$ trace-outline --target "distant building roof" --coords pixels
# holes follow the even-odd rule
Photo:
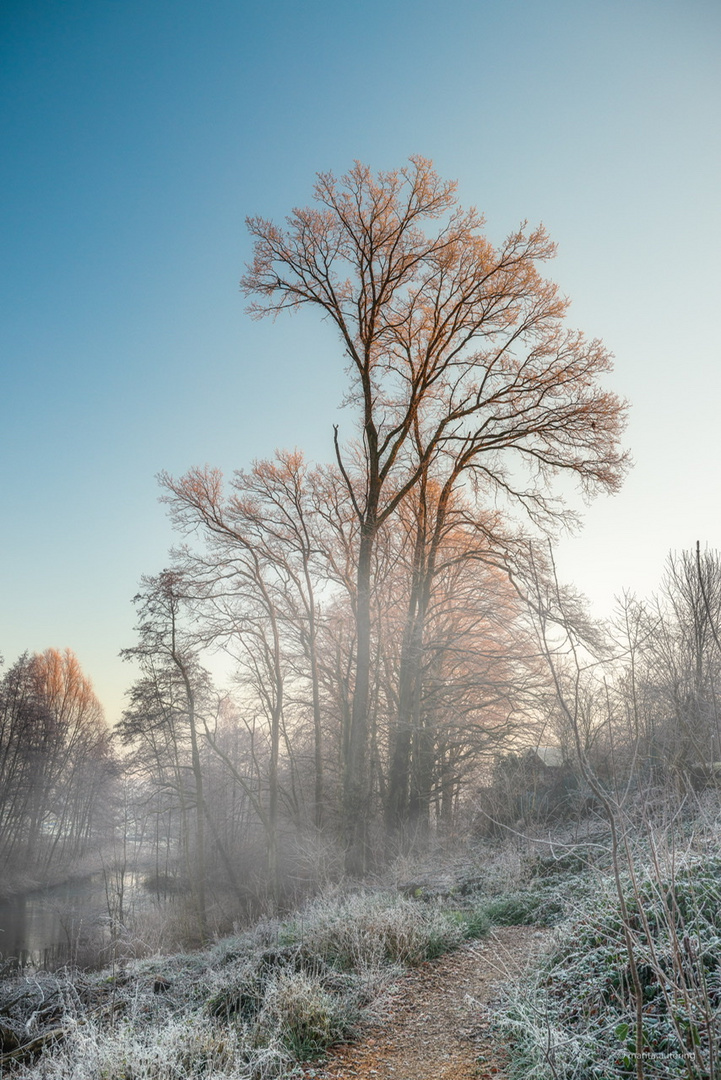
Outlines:
[[[561,767],[564,763],[564,757],[562,749],[558,746],[547,745],[545,746],[538,746],[533,748],[528,751],[529,756],[534,755],[547,767]]]

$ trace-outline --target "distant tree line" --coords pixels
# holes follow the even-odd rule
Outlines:
[[[0,678],[0,857],[5,875],[48,868],[82,856],[108,824],[104,811],[108,786],[115,774],[110,735],[100,705],[73,652],[50,649],[43,653],[21,656]]]

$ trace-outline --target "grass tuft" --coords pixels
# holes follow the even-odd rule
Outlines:
[[[721,865],[715,860],[696,860],[664,879],[655,870],[627,883],[628,923],[643,996],[643,1070],[648,1080],[706,1080],[721,1074]],[[636,1014],[633,984],[618,901],[607,882],[572,923],[563,926],[558,945],[533,987],[526,986],[502,1020],[516,1045],[517,1075],[548,1080],[623,1080],[636,1075]]]

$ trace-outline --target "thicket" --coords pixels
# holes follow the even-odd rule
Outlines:
[[[592,901],[584,902],[571,922],[562,926],[556,946],[533,982],[525,984],[499,1022],[515,1043],[515,1076],[540,1080],[618,1080],[635,1077],[657,1080],[713,1080],[718,1077],[721,1051],[721,858],[718,853],[661,859],[648,854],[642,869],[632,861],[623,874],[625,910],[621,909],[612,878],[599,879]],[[641,991],[641,1009],[637,1008],[637,985]]]

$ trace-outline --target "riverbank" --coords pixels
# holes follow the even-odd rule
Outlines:
[[[5,864],[0,877],[0,900],[7,900],[18,896],[48,888],[59,886],[103,872],[107,866],[112,865],[115,856],[112,847],[89,852],[81,858],[52,864],[48,867]]]
[[[194,952],[174,952],[160,945],[145,954],[115,953],[113,964],[100,971],[37,972],[0,980],[0,1027],[4,1026],[4,1064],[21,1063],[26,1080],[91,1080],[99,1075],[124,1076],[127,1061],[132,1060],[135,1080],[153,1080],[171,1074],[181,1080],[210,1072],[220,1080],[300,1076],[300,1062],[316,1059],[334,1044],[356,1042],[393,1007],[392,988],[443,954],[458,955],[459,971],[489,958],[488,950],[468,951],[468,945],[485,938],[492,926],[518,922],[528,925],[560,911],[554,904],[541,912],[535,891],[528,901],[497,902],[529,877],[528,863],[513,848],[484,847],[477,852],[459,852],[414,865],[411,885],[405,860],[373,885],[333,886],[286,918],[265,918],[249,928]],[[455,978],[453,964],[446,969],[449,980]],[[148,950],[148,934],[138,943]]]
[[[100,1075],[121,1076],[131,1059],[136,1080],[172,1074],[182,1080],[207,1072],[221,1079],[300,1076],[299,1064],[322,1054],[333,1045],[362,1039],[369,1026],[384,1021],[393,1005],[392,989],[404,983],[407,971],[416,971],[445,954],[457,953],[460,967],[486,964],[487,952],[468,952],[466,946],[487,934],[490,924],[475,900],[452,904],[409,899],[383,891],[354,893],[317,899],[287,921],[265,920],[248,931],[191,954],[160,955],[120,964],[96,973],[66,971],[0,980],[0,1070],[21,1063],[26,1077],[83,1080]],[[452,980],[455,966],[440,969]]]
[[[50,970],[68,964],[84,967],[102,967],[114,955],[139,956],[140,942],[147,937],[150,942],[143,951],[155,951],[162,945],[162,932],[171,922],[167,897],[161,900],[152,884],[153,863],[136,861],[131,869],[108,866],[101,851],[41,875],[16,873],[5,878],[0,900],[0,962],[21,968],[30,967]],[[178,938],[164,941],[172,948],[178,944]]]

